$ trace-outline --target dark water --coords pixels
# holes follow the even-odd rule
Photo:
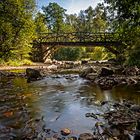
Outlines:
[[[80,78],[76,75],[52,75],[42,80],[31,83],[27,83],[25,78],[16,78],[12,80],[8,81],[7,80],[3,81],[3,88],[0,89],[0,127],[4,127],[4,126],[16,129],[15,130],[17,134],[20,129],[21,129],[22,125],[27,122],[28,117],[26,120],[26,115],[21,113],[19,110],[25,111],[30,114],[33,118],[44,116],[44,118],[47,128],[50,128],[56,131],[58,131],[63,128],[70,128],[74,134],[78,134],[82,132],[91,132],[95,123],[95,119],[87,118],[86,119],[85,114],[89,112],[98,113],[102,113],[105,108],[98,105],[100,102],[105,100],[110,101],[122,101],[123,99],[127,99],[132,101],[140,105],[140,87],[135,88],[121,87],[115,88],[111,90],[102,90],[98,87],[93,85],[86,80]]]

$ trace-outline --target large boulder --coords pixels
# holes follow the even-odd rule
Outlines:
[[[80,77],[86,78],[85,77],[90,73],[96,73],[96,70],[92,67],[90,67],[85,69],[80,73]]]
[[[114,74],[114,71],[112,69],[105,67],[104,66],[101,70],[100,74],[98,75],[101,76],[109,76]]]
[[[34,69],[30,68],[27,68],[26,70],[27,82],[35,81],[43,78],[42,77],[42,76],[39,70]]]

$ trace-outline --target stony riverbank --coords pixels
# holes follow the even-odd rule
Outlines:
[[[102,89],[111,89],[116,86],[139,86],[140,84],[140,69],[137,67],[136,66],[132,67],[126,67],[118,65],[114,65],[114,63],[106,62],[98,63],[100,62],[87,62],[89,61],[84,62],[78,61],[79,62],[63,61],[64,62],[58,61],[53,62],[48,64],[45,64],[41,63],[35,66],[14,67],[10,67],[6,68],[4,67],[0,69],[11,70],[23,69],[23,72],[20,73],[19,71],[18,73],[5,71],[0,71],[0,77],[8,77],[10,78],[18,76],[27,78],[28,83],[29,82],[42,79],[44,77],[50,74],[51,73],[79,73],[79,76],[83,78],[88,79],[92,83],[99,86]]]
[[[97,71],[97,68],[95,66],[91,67],[93,66],[89,67],[88,67],[81,72],[80,75],[82,77],[89,80],[94,84],[98,85],[99,86],[103,89],[111,89],[116,86],[139,86],[140,84],[140,69],[135,66],[136,67],[126,67],[126,68],[119,66],[121,67],[113,67],[115,68],[109,67],[100,67]]]

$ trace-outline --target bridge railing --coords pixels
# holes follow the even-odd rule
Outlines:
[[[38,41],[43,43],[44,42],[71,42],[110,42],[121,41],[121,35],[118,33],[98,33],[82,32],[73,32],[69,33],[58,33],[60,34],[54,33],[50,33],[40,34],[40,36],[38,40]]]

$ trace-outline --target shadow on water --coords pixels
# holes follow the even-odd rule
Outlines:
[[[63,128],[70,128],[74,133],[78,134],[84,132],[92,132],[93,127],[95,123],[95,119],[89,119],[85,117],[85,114],[89,112],[98,113],[103,112],[103,108],[97,105],[99,102],[104,100],[111,101],[121,101],[125,99],[131,100],[140,105],[140,90],[138,89],[126,87],[118,87],[111,90],[102,90],[97,86],[93,85],[86,80],[79,78],[78,75],[70,74],[66,75],[52,75],[47,77],[42,80],[31,83],[27,83],[26,79],[22,78],[8,79],[3,79],[3,88],[0,89],[0,128],[8,128],[12,129],[12,134],[20,134],[20,132],[25,123],[29,120],[29,116],[33,118],[44,116],[44,118],[47,128],[50,128],[56,131],[58,131]]]

